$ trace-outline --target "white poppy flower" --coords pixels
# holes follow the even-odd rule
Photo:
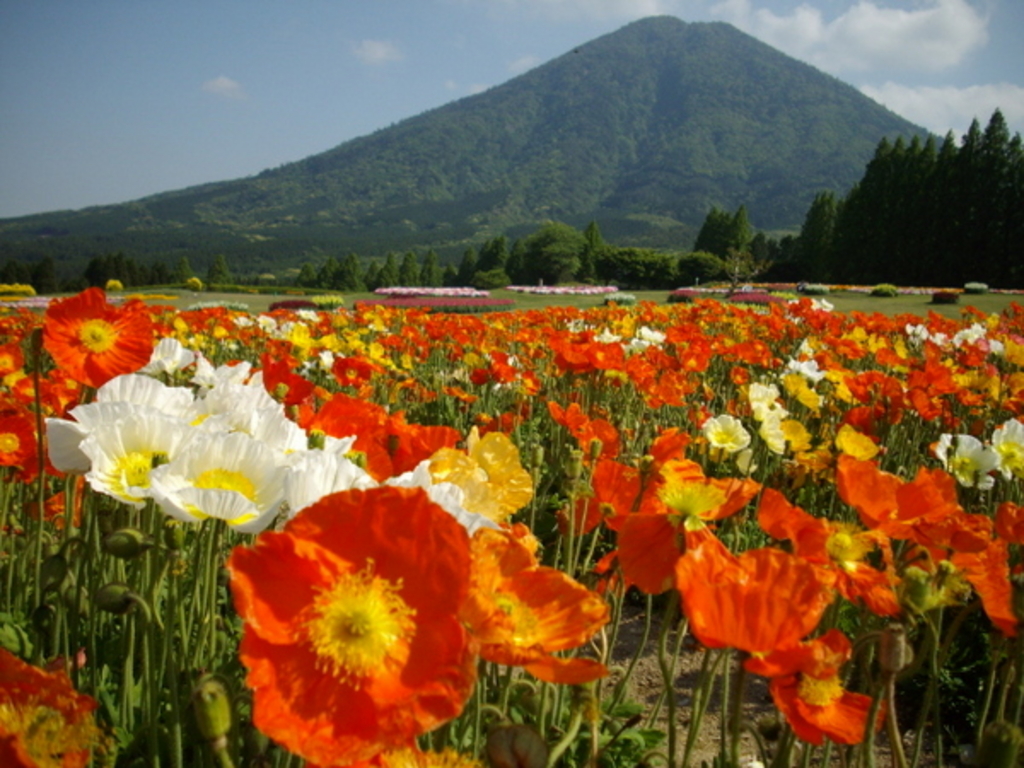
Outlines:
[[[949,473],[953,475],[961,486],[986,490],[993,487],[994,479],[989,473],[999,468],[1000,460],[996,451],[989,447],[984,446],[982,442],[973,436],[962,434],[956,435],[942,434],[935,448],[935,453]]]
[[[185,522],[194,522],[211,517],[221,519],[239,531],[253,533],[261,531],[273,521],[283,502],[285,478],[290,470],[278,462],[278,454],[267,446],[245,434],[237,432],[228,434],[199,432],[184,451],[170,462],[154,469],[150,475],[150,491],[152,497],[168,515]]]

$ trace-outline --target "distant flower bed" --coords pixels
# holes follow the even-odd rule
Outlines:
[[[507,287],[507,290],[523,293],[543,295],[600,295],[618,292],[618,286],[587,286],[583,285],[575,286],[520,286],[512,285]]]
[[[307,299],[286,299],[271,303],[268,308],[269,311],[282,310],[290,310],[309,309],[316,310],[321,308],[314,301]]]
[[[243,302],[229,301],[204,301],[194,303],[186,307],[184,311],[200,311],[210,309],[226,309],[234,311],[249,312],[249,305]],[[109,302],[113,300],[108,298]]]
[[[616,292],[605,295],[604,302],[605,305],[616,304],[623,306],[629,306],[637,303],[637,298],[634,294],[621,292]]]
[[[375,290],[375,294],[398,298],[407,297],[458,297],[475,298],[490,297],[489,291],[466,287],[382,287]]]
[[[484,297],[436,296],[386,298],[381,300],[359,301],[354,304],[357,309],[377,306],[426,309],[439,312],[463,314],[510,310],[515,306],[514,300]]]

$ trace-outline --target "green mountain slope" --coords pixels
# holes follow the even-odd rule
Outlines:
[[[685,247],[712,205],[732,210],[744,203],[756,228],[798,227],[815,193],[829,188],[842,195],[859,178],[881,137],[926,133],[843,83],[789,57],[724,23],[686,23],[672,17],[651,17],[597,39],[489,91],[442,106],[314,156],[248,178],[165,193],[126,204],[0,221],[0,257],[48,253],[63,261],[77,253],[119,250],[144,258],[185,253],[199,263],[209,254],[243,255],[256,270],[352,250],[369,257],[390,250],[433,247],[450,255],[493,234],[528,232],[544,219],[558,219],[580,226],[595,218],[610,241]]]

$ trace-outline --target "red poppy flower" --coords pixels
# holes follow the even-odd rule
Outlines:
[[[262,378],[265,389],[274,398],[286,406],[298,405],[312,396],[315,389],[314,383],[293,371],[298,365],[298,361],[289,356],[279,357],[274,357],[268,354],[261,355]]]
[[[684,613],[690,619],[690,629],[701,643],[710,648],[730,647],[761,654],[794,646],[815,628],[833,598],[834,575],[796,556],[771,548],[750,550],[735,558],[723,547],[704,545],[689,550],[676,563],[676,585],[681,595]]]
[[[101,733],[95,724],[93,712],[99,705],[93,698],[75,691],[65,672],[48,672],[23,662],[5,649],[0,648],[0,763],[10,766],[80,768],[89,764],[93,750],[101,742]]]
[[[88,386],[97,388],[116,376],[137,371],[149,362],[154,346],[153,323],[145,304],[138,300],[131,300],[119,308],[107,303],[104,292],[98,288],[90,288],[75,296],[51,302],[45,313],[43,344],[58,366],[74,379]]]
[[[300,513],[280,532],[263,533],[252,547],[236,547],[228,562],[236,608],[246,624],[239,656],[248,669],[247,683],[254,690],[254,723],[264,733],[311,761],[324,764],[348,764],[373,757],[382,750],[401,746],[459,714],[474,684],[475,658],[458,613],[467,596],[470,575],[469,544],[465,530],[421,490],[384,487],[363,491],[347,491],[330,495]]]

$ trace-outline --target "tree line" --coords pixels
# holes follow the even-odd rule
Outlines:
[[[1003,115],[997,109],[983,132],[975,119],[959,144],[950,131],[938,147],[934,138],[880,142],[862,178],[842,200],[827,192],[819,193],[809,209],[799,237],[796,269],[806,280],[869,284],[883,282],[904,285],[959,286],[972,281],[1000,287],[1020,287],[1024,282],[1024,151],[1019,133],[1011,138]]]

